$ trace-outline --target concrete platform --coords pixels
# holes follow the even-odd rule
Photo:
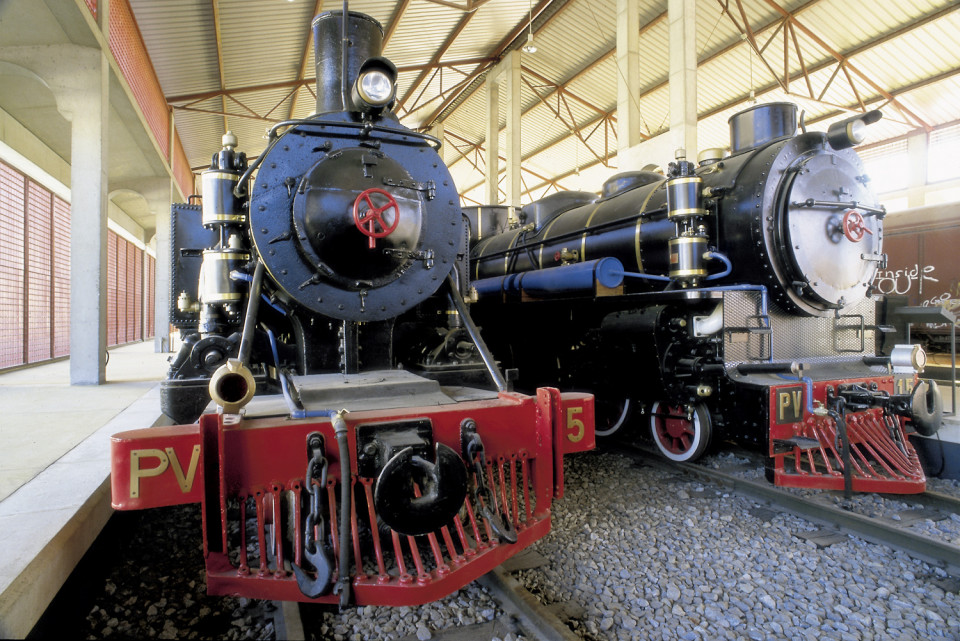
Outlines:
[[[118,431],[153,425],[160,420],[158,381],[166,374],[168,354],[154,354],[152,343],[140,343],[111,350],[107,371],[108,383],[101,386],[69,386],[69,361],[63,361],[0,375],[0,492],[0,529],[3,533],[4,553],[0,559],[0,638],[24,638],[111,515],[109,475],[110,463],[109,437]]]

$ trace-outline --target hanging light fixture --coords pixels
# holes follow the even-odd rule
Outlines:
[[[524,53],[532,54],[537,52],[537,48],[534,42],[532,30],[532,0],[528,0],[528,9],[529,13],[528,32],[527,40],[526,44],[521,48]]]

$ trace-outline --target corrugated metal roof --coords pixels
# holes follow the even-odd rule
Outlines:
[[[207,0],[171,0],[161,3],[144,0],[131,0],[140,31],[165,95],[175,95],[203,91],[219,85],[216,45],[212,19],[212,4]]]
[[[615,166],[617,85],[622,73],[615,56],[617,0],[487,0],[450,0],[465,10],[426,0],[410,0],[405,4],[379,0],[355,0],[349,9],[373,15],[391,34],[385,52],[401,69],[398,95],[403,98],[402,121],[409,126],[425,126],[443,110],[447,135],[444,157],[466,197],[482,196],[483,166],[472,150],[467,161],[454,147],[468,148],[461,140],[484,146],[486,112],[482,73],[510,35],[518,48],[525,40],[532,12],[537,54],[521,54],[525,82],[521,88],[524,183],[532,198],[543,194],[534,173],[572,187],[615,171],[596,160],[612,154],[607,164]],[[697,1],[699,147],[727,146],[729,116],[749,105],[751,89],[759,101],[796,100],[817,128],[855,108],[861,98],[869,106],[884,105],[885,119],[871,128],[872,138],[900,136],[917,125],[881,95],[892,92],[901,106],[931,127],[957,120],[960,97],[960,54],[955,44],[960,34],[960,3],[940,0],[742,0],[742,6],[766,64],[742,37],[743,20],[737,2]],[[182,111],[187,100],[175,100],[177,124],[192,166],[204,166],[218,147],[225,118],[250,156],[260,152],[268,120],[256,120],[251,112],[275,120],[296,117],[312,114],[315,100],[308,87],[297,87],[317,0],[130,0],[167,98],[214,94],[224,87],[232,96],[203,100]],[[646,133],[662,132],[669,124],[669,28],[663,0],[639,0],[640,64],[634,105],[640,112]],[[213,4],[219,10],[222,60],[217,61]],[[790,78],[789,93],[783,91],[784,49]],[[835,54],[847,58],[852,87]],[[303,74],[310,79],[315,71],[310,59]],[[342,4],[326,2],[323,10],[339,10]],[[430,66],[440,50],[442,69]],[[259,86],[264,89],[241,93],[236,90]],[[589,138],[585,146],[572,131]]]

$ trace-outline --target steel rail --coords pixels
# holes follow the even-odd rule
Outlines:
[[[836,526],[867,541],[903,551],[912,557],[942,567],[952,575],[960,574],[960,546],[949,544],[900,526],[888,525],[876,519],[785,492],[765,481],[753,481],[691,463],[672,463],[661,460],[654,454],[634,445],[620,443],[621,448],[627,448],[626,453],[644,457],[645,463],[654,463],[666,469],[678,469],[692,476],[720,484],[750,498],[771,503],[791,513],[822,525]],[[957,505],[950,497],[928,493],[947,504]],[[898,495],[898,499],[910,499]]]
[[[273,603],[276,609],[273,614],[274,616],[275,639],[285,639],[288,641],[305,641],[306,637],[303,625],[298,602],[282,601],[274,601]]]
[[[930,507],[943,511],[947,511],[960,514],[960,498],[930,490],[928,490],[921,494],[909,495],[897,495],[898,499],[908,503]]]
[[[579,641],[580,637],[571,630],[553,613],[504,569],[499,567],[479,578],[478,582],[492,592],[505,611],[519,619],[522,627],[542,641]]]

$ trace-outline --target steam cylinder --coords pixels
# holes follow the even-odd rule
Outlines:
[[[348,11],[347,30],[348,46],[346,56],[347,75],[345,85],[342,72],[343,56],[342,11],[331,11],[318,14],[312,23],[315,47],[315,62],[317,82],[317,96],[316,113],[321,114],[356,109],[352,102],[350,90],[358,75],[361,64],[369,58],[380,56],[382,49],[383,29],[379,22],[367,15]]]

